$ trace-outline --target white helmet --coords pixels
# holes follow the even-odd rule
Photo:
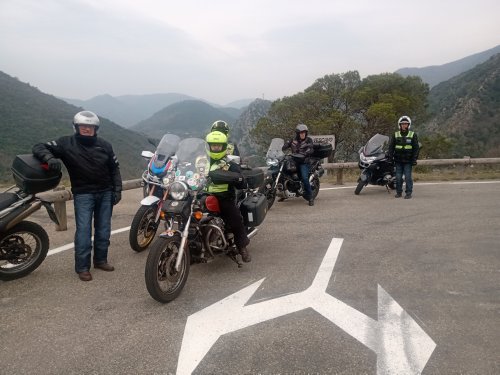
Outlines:
[[[403,115],[405,116],[401,116],[398,121],[398,126],[401,130],[401,124],[403,123],[407,123],[408,125],[408,131],[411,127],[411,118],[409,116]]]
[[[75,132],[78,132],[77,126],[80,125],[94,126],[95,128],[95,133],[99,129],[100,121],[97,115],[94,113],[90,111],[82,111],[80,112],[79,112],[74,116],[73,123],[75,130]]]

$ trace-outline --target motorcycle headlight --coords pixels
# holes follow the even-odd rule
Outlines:
[[[279,163],[277,159],[266,159],[266,162],[267,166],[271,167],[278,166]]]
[[[376,160],[376,157],[374,156],[366,157],[365,155],[361,154],[360,156],[360,160],[365,163],[371,163]]]
[[[172,199],[177,200],[181,200],[185,199],[188,193],[188,187],[182,182],[176,181],[171,185],[170,190],[170,195]]]

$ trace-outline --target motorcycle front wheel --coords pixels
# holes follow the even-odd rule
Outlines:
[[[320,182],[318,177],[316,175],[311,182],[312,198],[315,199],[319,193],[320,187]]]
[[[269,188],[264,185],[264,186],[259,189],[259,192],[265,195],[266,197],[267,202],[268,210],[272,207],[275,201],[276,195],[276,191],[271,188]]]
[[[141,206],[133,218],[129,235],[129,243],[132,249],[137,252],[140,252],[148,248],[155,236],[158,228],[158,223],[155,222],[156,211],[157,207],[155,206]]]
[[[152,298],[161,303],[166,303],[171,301],[178,297],[182,290],[188,278],[190,266],[190,253],[186,246],[186,251],[183,252],[183,258],[181,262],[179,271],[174,270],[181,242],[181,237],[177,235],[169,238],[157,238],[151,248],[146,262],[145,273],[145,280],[147,289]]]
[[[22,221],[1,235],[0,244],[0,279],[5,281],[12,280],[26,276],[40,266],[40,265],[46,257],[49,249],[49,239],[47,234],[41,226],[33,222],[27,221]]]
[[[355,195],[359,195],[361,191],[366,184],[367,183],[361,180],[359,180],[356,188],[355,189],[354,193]]]

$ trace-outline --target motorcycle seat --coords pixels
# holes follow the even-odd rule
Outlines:
[[[0,210],[2,210],[8,207],[12,204],[19,200],[18,196],[14,193],[1,193],[0,196]]]

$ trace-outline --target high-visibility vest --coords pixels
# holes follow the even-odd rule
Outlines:
[[[413,148],[412,144],[412,140],[414,133],[413,131],[409,131],[407,135],[403,137],[401,133],[402,132],[399,131],[395,132],[395,150],[412,150]]]
[[[220,184],[210,183],[207,189],[208,193],[220,193],[225,192],[229,190],[229,185],[227,184]],[[214,162],[210,167],[209,171],[214,171],[221,168],[226,163],[222,160],[221,160]]]

